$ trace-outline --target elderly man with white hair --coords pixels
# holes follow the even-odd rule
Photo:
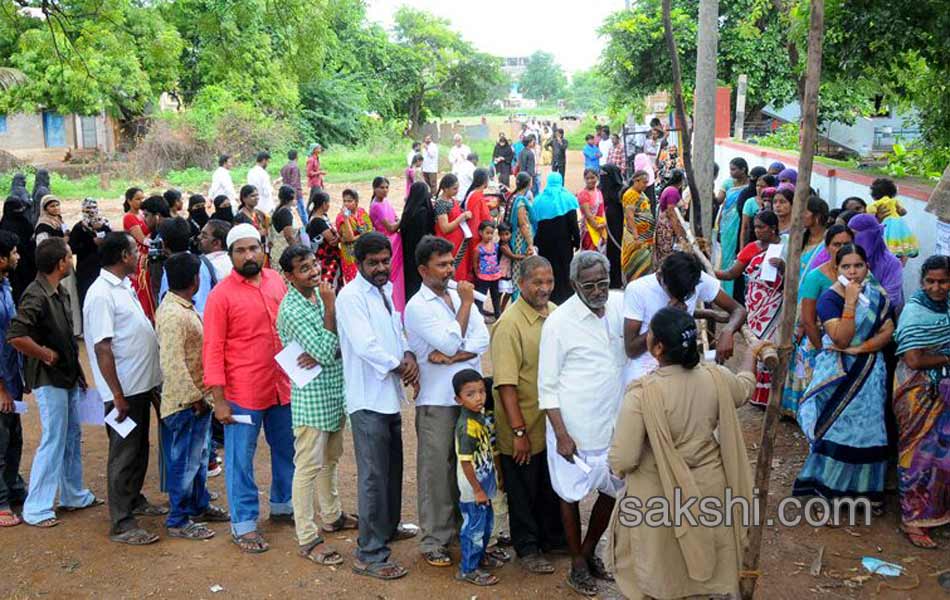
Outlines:
[[[229,231],[226,241],[233,268],[231,275],[219,282],[209,295],[205,306],[203,352],[204,382],[213,394],[215,417],[224,425],[227,498],[230,508],[232,539],[245,553],[260,553],[269,549],[268,544],[257,530],[259,511],[259,495],[254,476],[254,458],[261,428],[270,447],[271,461],[270,520],[289,522],[293,521],[292,492],[294,445],[290,404],[290,383],[285,373],[274,364],[274,357],[283,349],[276,325],[279,306],[287,290],[284,280],[277,272],[264,267],[265,255],[260,235],[256,227],[248,224],[238,224]],[[317,363],[303,353],[299,359],[300,365],[312,367]]]
[[[623,371],[626,360],[623,343],[623,300],[621,292],[610,292],[609,264],[605,256],[597,252],[583,251],[575,255],[570,265],[570,281],[575,294],[558,307],[545,322],[541,332],[538,376],[539,406],[547,415],[547,446],[556,448],[556,452],[547,452],[547,459],[553,488],[560,498],[561,513],[572,563],[566,583],[581,595],[594,596],[599,591],[593,578],[612,580],[601,559],[595,555],[596,545],[606,528],[622,483],[608,472],[607,456],[623,390]],[[579,501],[595,489],[599,495],[592,509],[586,538],[581,538]]]
[[[458,175],[457,170],[462,163],[467,160],[469,156],[472,152],[469,146],[463,143],[462,135],[456,133],[453,137],[453,145],[449,152],[448,158],[451,169],[454,174]]]

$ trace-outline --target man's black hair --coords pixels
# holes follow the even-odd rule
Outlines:
[[[159,231],[164,242],[165,248],[172,253],[184,252],[188,250],[191,240],[191,227],[187,220],[182,217],[174,217],[176,218],[164,219],[159,226]]]
[[[282,271],[286,273],[292,273],[295,259],[303,259],[314,255],[314,251],[310,248],[301,244],[293,244],[285,249],[282,253],[279,259],[279,263]]]
[[[35,256],[35,262],[38,272],[45,274],[51,274],[56,268],[59,263],[67,256],[69,250],[64,238],[58,237],[51,237],[44,240],[37,246]]]
[[[355,244],[354,253],[357,262],[361,263],[368,255],[378,253],[387,250],[392,252],[391,244],[386,236],[379,232],[375,231],[360,235]]]
[[[433,255],[453,254],[454,245],[447,240],[430,234],[423,236],[417,245],[415,252],[416,265],[426,266]]]
[[[134,252],[136,243],[133,237],[128,233],[124,231],[115,231],[107,234],[103,240],[103,242],[98,251],[100,262],[103,267],[111,267],[121,262],[124,253],[130,253]]]
[[[164,263],[164,269],[167,279],[169,289],[178,291],[187,289],[194,283],[199,272],[201,261],[199,257],[189,252],[176,252],[169,257]]]

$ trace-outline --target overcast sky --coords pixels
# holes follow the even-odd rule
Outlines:
[[[624,8],[624,0],[367,0],[370,18],[382,24],[388,29],[392,27],[392,15],[398,7],[404,4],[427,11],[450,20],[454,29],[479,49],[497,56],[528,56],[538,49],[552,53],[568,74],[592,67],[597,61],[604,44],[596,32],[608,14]]]

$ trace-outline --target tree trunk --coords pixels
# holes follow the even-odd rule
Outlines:
[[[700,0],[699,5],[697,40],[697,55],[696,72],[693,152],[692,161],[695,174],[697,192],[692,202],[708,203],[713,196],[714,189],[715,113],[717,69],[718,19],[719,0]],[[701,212],[701,223],[691,224],[697,231],[706,232],[712,237],[712,206]]]
[[[691,151],[691,133],[686,114],[682,88],[682,77],[671,20],[671,0],[662,0],[662,10],[665,38],[668,52],[671,58],[675,107],[677,118],[682,127],[681,146],[683,159],[691,196],[690,209],[690,217],[693,228],[699,237],[703,237],[703,230],[701,222],[702,205],[693,169]]]
[[[811,0],[805,92],[803,108],[803,128],[799,161],[799,173],[795,193],[784,285],[783,313],[777,335],[779,351],[779,367],[773,371],[770,398],[763,421],[760,449],[756,463],[755,484],[759,501],[765,504],[761,513],[763,517],[767,514],[767,506],[774,442],[781,398],[792,349],[791,344],[798,297],[799,265],[804,232],[802,221],[808,198],[817,132],[817,113],[820,82],[824,19],[824,0]],[[751,600],[754,594],[763,532],[761,523],[753,523],[750,530],[749,545],[744,558],[744,571],[747,575],[739,580],[742,600]]]
[[[422,94],[409,98],[408,116],[409,120],[409,130],[411,136],[416,137],[420,130],[422,124],[421,120],[422,104]]]

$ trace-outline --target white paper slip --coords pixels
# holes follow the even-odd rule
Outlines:
[[[761,267],[760,275],[761,279],[767,282],[773,282],[777,279],[778,273],[777,269],[769,263],[771,258],[782,258],[783,244],[770,244],[765,254]]]
[[[466,221],[463,220],[459,225],[459,227],[462,231],[465,239],[472,238],[472,232],[468,225]]]
[[[714,350],[709,350],[704,352],[704,357],[707,362],[715,362],[716,356],[716,351]]]
[[[26,414],[28,411],[28,404],[24,401],[14,401],[14,412],[17,414]]]
[[[251,415],[236,415],[232,414],[232,418],[235,423],[239,423],[249,425],[253,425],[253,421]]]
[[[474,299],[480,302],[485,302],[489,297],[485,294],[476,290],[473,293]],[[450,280],[447,285],[448,289],[457,290],[458,285],[456,281]]]
[[[322,367],[318,365],[310,369],[301,368],[298,364],[298,357],[305,352],[301,345],[296,341],[292,341],[283,348],[274,358],[288,376],[298,388],[303,388],[317,376],[321,371]]]
[[[137,425],[128,415],[122,422],[117,422],[118,410],[114,408],[104,417],[105,424],[111,427],[124,439]]]
[[[104,425],[104,411],[102,399],[96,389],[87,389],[80,400],[78,407],[79,413],[80,423],[92,425]]]
[[[578,468],[586,474],[588,474],[592,471],[592,467],[591,467],[585,462],[576,454],[573,457],[574,463]]]

